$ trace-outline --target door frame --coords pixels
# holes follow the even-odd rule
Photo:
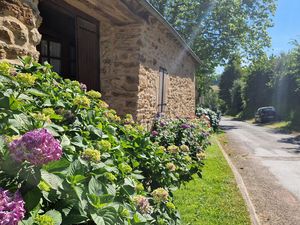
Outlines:
[[[98,73],[97,80],[98,85],[97,86],[99,91],[101,91],[101,74],[100,47],[100,28],[99,30],[100,25],[100,21],[88,15],[84,12],[71,5],[63,0],[40,0],[40,3],[45,2],[46,4],[50,4],[54,9],[62,13],[66,14],[74,19],[75,23],[75,35],[76,55],[76,71],[77,69],[76,76],[76,80],[80,81],[79,80],[79,76],[78,72],[79,62],[78,57],[79,59],[78,52],[78,38],[77,29],[76,29],[78,25],[77,22],[77,17],[79,17],[87,21],[96,25],[97,31],[96,30],[97,36],[97,44],[96,48],[99,50],[97,55],[97,59],[98,65],[96,69],[97,75]],[[40,16],[43,17],[43,15]]]

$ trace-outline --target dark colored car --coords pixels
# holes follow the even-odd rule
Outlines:
[[[266,107],[262,107],[258,109],[255,115],[255,122],[263,123],[267,122],[271,122],[276,120],[276,111],[274,107],[273,106],[270,106]]]

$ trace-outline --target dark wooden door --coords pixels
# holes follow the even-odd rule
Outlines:
[[[80,17],[76,17],[76,33],[77,39],[76,37],[77,53],[77,62],[78,80],[83,83],[87,85],[88,89],[100,90],[100,74],[99,61],[100,63],[99,54],[100,50],[99,49],[99,31],[97,23],[93,23],[84,19]]]

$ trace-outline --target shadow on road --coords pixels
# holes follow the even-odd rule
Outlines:
[[[235,126],[226,125],[222,125],[220,126],[221,130],[226,131],[236,129],[238,128]]]
[[[292,144],[297,146],[289,148],[284,148],[286,149],[290,152],[293,153],[300,154],[300,135],[298,135],[298,136],[286,138],[281,138],[283,139],[278,140],[278,142],[283,143]]]
[[[300,135],[297,135],[299,136],[284,138],[280,139],[279,142],[283,143],[287,143],[291,144],[298,145],[300,146]]]

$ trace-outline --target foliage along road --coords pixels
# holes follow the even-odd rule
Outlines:
[[[300,224],[300,136],[280,133],[270,129],[240,121],[235,121],[224,117],[221,123],[222,128],[227,134],[228,142],[224,141],[223,144],[228,154],[239,171],[243,179],[260,220],[262,224],[283,225],[293,225]]]

